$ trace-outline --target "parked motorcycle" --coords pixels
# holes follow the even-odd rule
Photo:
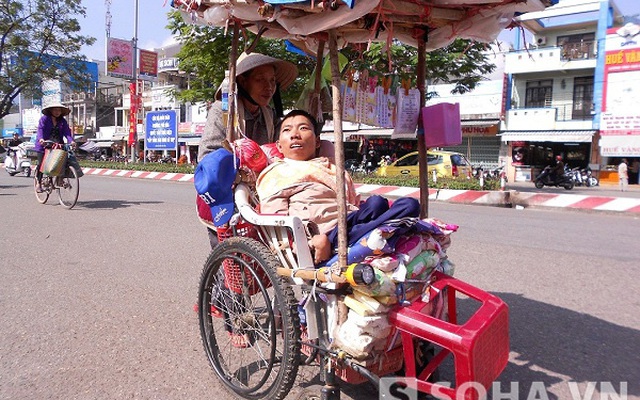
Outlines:
[[[504,166],[499,166],[495,168],[491,169],[487,169],[481,164],[472,167],[472,176],[477,179],[480,179],[481,175],[484,180],[499,180],[503,178],[507,180],[506,174],[504,174]]]
[[[556,177],[556,180],[552,179],[551,172],[551,167],[547,166],[542,171],[535,179],[534,183],[536,188],[540,189],[546,186],[564,187],[566,190],[570,190],[574,188],[574,183],[573,178],[571,172],[566,171],[561,175]]]
[[[21,173],[28,178],[31,174],[31,164],[30,160],[27,156],[27,151],[33,148],[33,144],[28,142],[24,142],[19,145],[14,147],[9,147],[7,150],[7,154],[4,163],[5,169],[9,175],[14,176]]]
[[[574,182],[574,185],[577,186],[587,185],[586,181],[583,178],[580,167],[576,167],[569,170],[566,166],[565,168],[565,173],[566,173],[570,174]]]
[[[597,178],[593,176],[592,171],[590,167],[588,167],[580,170],[581,178],[587,187],[598,186],[599,182]]]

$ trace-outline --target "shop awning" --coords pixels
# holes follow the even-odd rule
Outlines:
[[[178,137],[178,143],[190,146],[196,146],[200,144],[201,138],[200,136],[196,137]]]
[[[586,143],[591,142],[593,135],[598,131],[592,130],[548,130],[544,131],[505,131],[499,135],[503,142],[518,141],[545,142],[563,142]]]
[[[354,131],[344,131],[343,134],[367,136],[386,137],[391,137],[392,133],[393,133],[393,129],[379,128],[381,129],[361,129]]]
[[[602,136],[599,142],[601,156],[612,157],[640,157],[640,135],[613,135],[609,136]]]
[[[107,148],[111,147],[114,143],[113,141],[104,141],[100,142],[96,142],[96,145],[101,148]]]
[[[346,139],[352,138],[360,136],[365,136],[369,138],[391,138],[392,132],[393,134],[393,129],[379,128],[381,129],[364,129],[343,131],[343,137]],[[335,136],[333,132],[321,132],[320,139],[329,141],[334,142]]]
[[[499,119],[475,119],[473,120],[461,120],[461,125],[462,127],[469,126],[467,127],[480,126],[486,126],[495,125],[501,122],[500,121]]]

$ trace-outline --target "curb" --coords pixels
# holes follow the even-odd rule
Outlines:
[[[553,194],[521,192],[515,190],[503,191],[486,191],[435,189],[429,189],[429,200],[460,204],[523,208],[532,207],[565,208],[622,213],[640,214],[640,199],[570,194]],[[109,176],[130,178],[162,180],[185,182],[193,182],[193,174],[169,173],[91,168],[83,168],[84,174],[89,175]],[[356,184],[356,189],[358,193],[366,195],[382,195],[389,198],[407,197],[420,198],[420,188]]]

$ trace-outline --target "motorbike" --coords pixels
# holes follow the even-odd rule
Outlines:
[[[565,168],[565,173],[569,173],[571,176],[574,182],[574,186],[578,186],[587,185],[587,181],[583,180],[583,176],[581,172],[580,167],[574,167],[576,168],[569,169]]]
[[[582,181],[584,182],[587,187],[598,186],[599,182],[597,178],[593,176],[592,171],[590,167],[580,169],[580,173]]]
[[[551,177],[551,167],[547,165],[542,171],[535,179],[534,183],[536,188],[541,189],[545,186],[563,187],[567,190],[573,189],[574,185],[574,181],[571,172],[566,171],[561,175],[557,176],[555,180]]]
[[[27,177],[31,176],[31,162],[27,155],[27,151],[33,147],[33,145],[27,142],[25,142],[17,146],[8,148],[4,164],[5,169],[9,175],[14,176],[20,173]]]

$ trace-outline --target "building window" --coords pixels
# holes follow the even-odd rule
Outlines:
[[[574,79],[573,100],[572,119],[577,120],[587,120],[592,119],[593,93],[594,82],[593,77],[578,77]]]
[[[116,110],[116,126],[120,126],[120,127],[124,126],[124,110]]]
[[[595,48],[596,42],[594,33],[585,33],[587,34],[582,34],[562,36],[557,36],[557,46],[562,48],[561,56],[562,60],[568,60],[591,59],[595,58]]]
[[[179,122],[187,122],[186,119],[187,110],[186,109],[186,104],[182,103],[181,103],[179,107]]]
[[[552,99],[552,92],[553,80],[542,80],[538,81],[530,81],[526,83],[526,91],[525,108],[537,108],[550,107]]]

